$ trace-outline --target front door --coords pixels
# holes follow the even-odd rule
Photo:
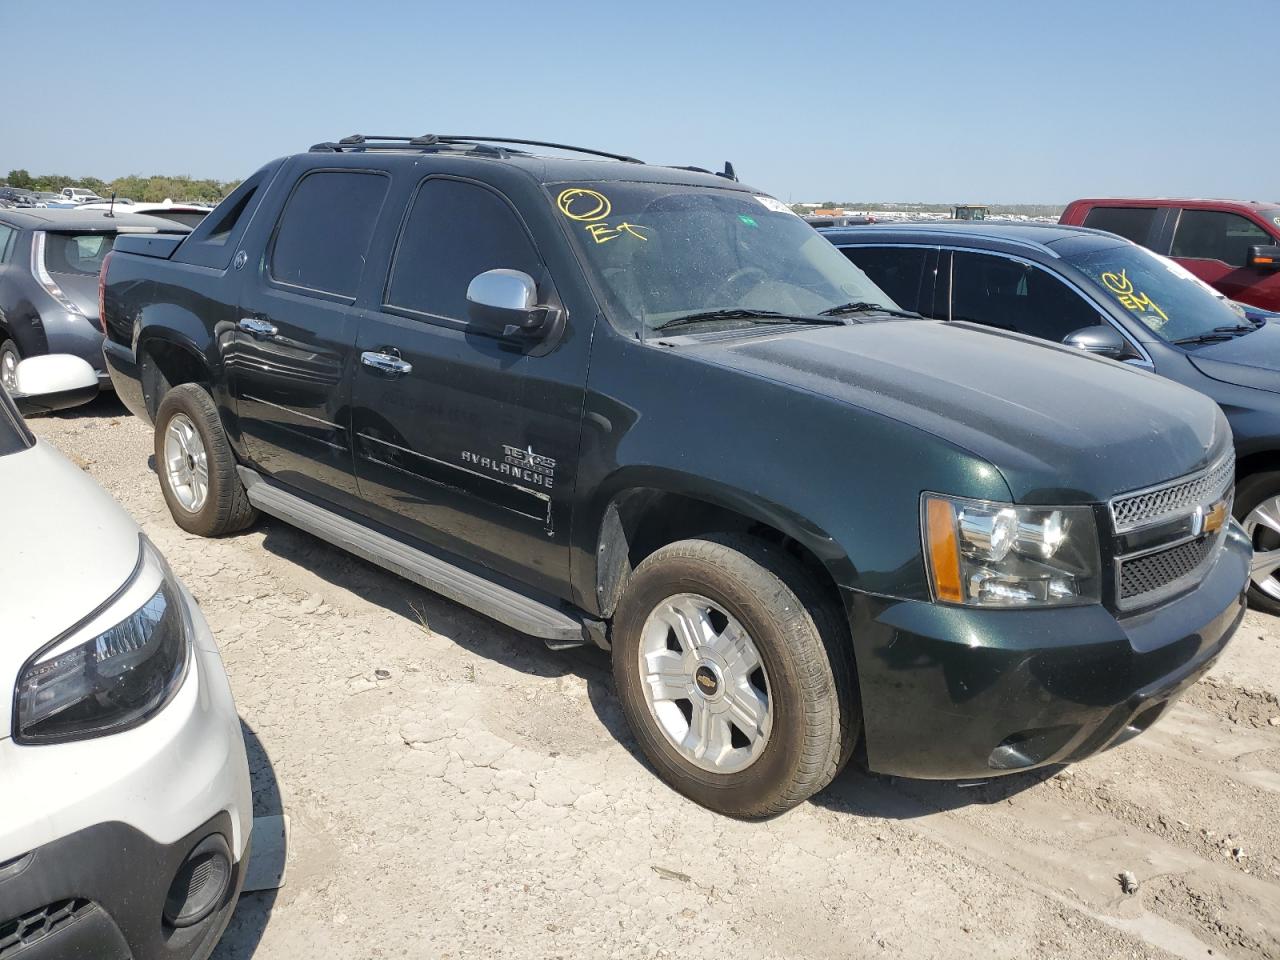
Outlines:
[[[1280,242],[1260,225],[1242,215],[1223,211],[1184,208],[1181,212],[1173,237],[1171,256],[1187,269],[1231,299],[1273,310],[1280,309],[1280,274],[1247,267],[1248,248],[1258,245],[1270,245]]]
[[[236,325],[222,336],[224,361],[236,402],[243,441],[253,466],[277,480],[317,497],[344,504],[356,496],[349,417],[349,391],[358,313],[354,303],[369,245],[391,179],[380,173],[352,170],[311,171],[299,180],[285,204],[259,271],[245,279]]]
[[[562,339],[548,350],[469,331],[465,291],[476,274],[498,268],[521,270],[538,281],[539,302],[555,302],[555,289],[523,221],[503,195],[474,181],[435,176],[419,183],[393,256],[380,308],[363,316],[357,336],[352,405],[356,473],[365,510],[407,534],[551,592],[566,595],[571,498],[575,478],[590,329],[570,316]]]

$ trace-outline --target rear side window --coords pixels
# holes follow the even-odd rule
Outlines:
[[[115,233],[98,233],[74,234],[49,232],[44,236],[44,267],[51,273],[98,276],[105,255],[113,248]]]
[[[1265,245],[1273,242],[1265,230],[1245,217],[1227,212],[1204,210],[1183,210],[1175,234],[1171,253],[1173,257],[1217,260],[1236,267],[1246,266],[1249,247],[1256,245]]]
[[[485,271],[500,268],[520,270],[539,280],[543,267],[521,221],[501,197],[482,186],[448,179],[430,179],[421,184],[402,232],[393,263],[385,300],[389,307],[461,321],[467,320],[466,291],[473,277]]]
[[[0,223],[0,263],[8,262],[11,257],[11,252],[16,231],[13,227]]]
[[[1152,225],[1157,212],[1157,208],[1115,207],[1108,206],[1092,208],[1085,218],[1083,226],[1110,232],[1142,245],[1148,245]]]
[[[842,248],[842,252],[899,305],[905,309],[927,314],[931,312],[934,272],[927,269],[933,250],[923,247],[881,247],[851,246]]]
[[[269,268],[272,279],[278,282],[351,299],[356,294],[371,238],[390,181],[385,175],[355,171],[321,171],[305,175],[295,187],[281,215],[271,253]]]

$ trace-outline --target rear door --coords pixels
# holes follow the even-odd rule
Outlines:
[[[536,279],[539,303],[559,303],[557,292],[526,224],[508,199],[490,186],[460,177],[431,175],[416,184],[390,263],[379,306],[363,318],[358,335],[352,406],[356,468],[364,511],[402,532],[551,592],[567,595],[571,500],[578,456],[581,414],[593,316],[568,317],[565,335],[548,351],[469,330],[466,297],[469,282],[482,271],[499,268],[521,270]]]
[[[1277,309],[1266,305],[1270,300],[1280,306],[1280,275],[1246,267],[1249,248],[1256,245],[1274,244],[1278,242],[1266,229],[1248,217],[1228,211],[1200,209],[1182,209],[1173,234],[1171,256],[1190,271],[1231,299],[1255,304],[1266,309]]]
[[[241,290],[239,317],[232,330],[219,331],[228,378],[236,398],[241,431],[248,456],[258,469],[282,482],[317,497],[344,504],[356,496],[351,444],[349,393],[358,311],[354,305],[374,231],[392,179],[386,172],[354,168],[309,170],[295,183],[273,227],[255,225],[255,230],[271,230],[262,247],[247,237],[246,248],[266,250]]]

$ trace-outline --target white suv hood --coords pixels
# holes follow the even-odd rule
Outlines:
[[[40,443],[29,449],[0,457],[0,609],[0,740],[9,736],[17,675],[30,656],[101,606],[127,581],[139,558],[139,529],[129,516],[97,483],[46,444]]]

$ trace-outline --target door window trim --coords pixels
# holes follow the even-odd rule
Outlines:
[[[1111,315],[1110,311],[1072,279],[1061,274],[1047,269],[1044,265],[1007,252],[947,244],[896,242],[894,243],[856,243],[842,244],[840,248],[858,246],[863,247],[934,248],[940,251],[971,253],[991,255],[1043,270],[1075,292],[1094,308],[1100,317],[1116,329],[1141,359],[1130,359],[1122,362],[1139,368],[1154,371],[1155,364],[1145,347],[1138,341]],[[951,319],[951,307],[953,287],[953,270],[950,261],[948,265],[945,311],[947,323],[955,322]],[[941,269],[940,259],[937,269]]]
[[[349,296],[276,279],[272,273],[274,253],[281,225],[295,194],[308,177],[321,173],[336,173],[379,176],[388,182],[373,222],[373,227],[366,250],[366,259],[376,237],[393,181],[389,172],[380,169],[361,167],[316,167],[305,170],[295,181],[277,215],[267,242],[262,275],[268,287],[308,297],[351,306],[358,298],[365,268],[361,268],[361,275],[357,279],[356,290]]]
[[[481,188],[491,193],[508,208],[523,231],[541,270],[541,276],[533,277],[544,300],[563,309],[555,290],[546,261],[527,223],[517,207],[506,194],[489,183],[469,177],[447,173],[429,173],[415,185],[405,206],[395,236],[378,300],[377,309],[382,312],[414,321],[460,331],[471,329],[468,320],[417,310],[388,302],[391,286],[401,252],[404,235],[418,199],[429,182],[436,181],[450,181]]]

